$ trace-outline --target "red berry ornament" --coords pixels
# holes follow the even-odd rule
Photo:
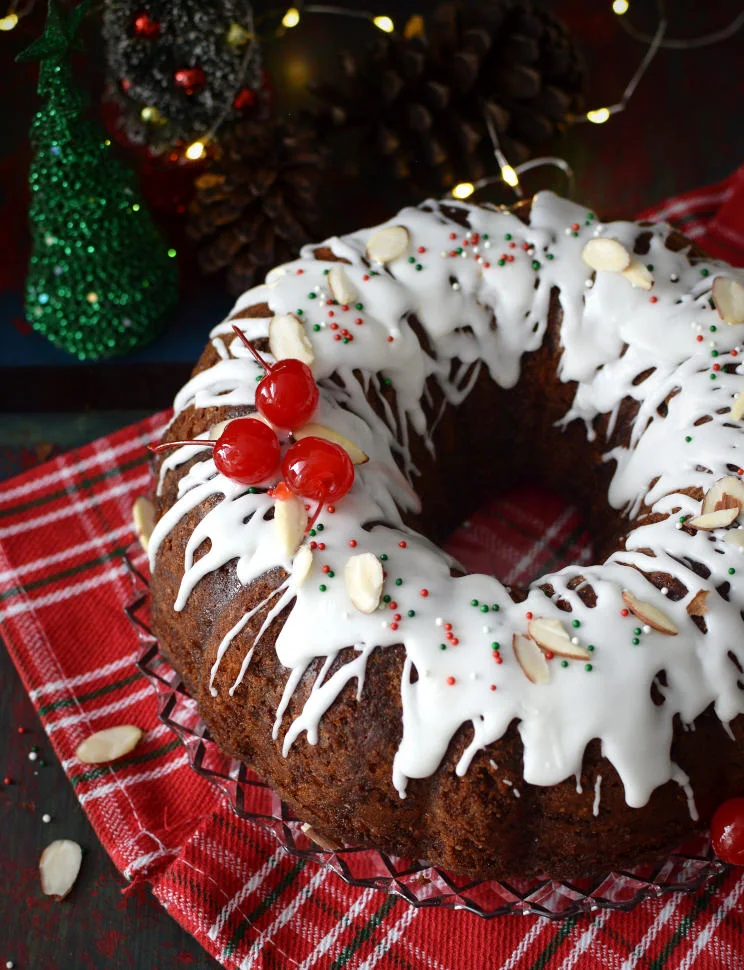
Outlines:
[[[299,359],[289,358],[275,363],[257,386],[255,400],[258,411],[277,427],[289,430],[300,427],[309,421],[318,406],[319,391],[309,367]]]
[[[218,439],[214,449],[214,459],[217,469],[223,474],[233,480],[246,485],[256,484],[269,478],[278,468],[280,457],[280,445],[276,432],[261,421],[254,418],[241,418],[232,421],[228,424]]]
[[[714,813],[711,823],[711,840],[714,851],[722,861],[736,865],[744,865],[744,796],[725,801]]]
[[[198,67],[191,68],[183,68],[175,71],[174,76],[174,80],[177,86],[183,89],[186,94],[190,95],[201,89],[204,85],[206,80],[206,75],[202,68]]]
[[[299,495],[321,502],[338,500],[351,489],[354,479],[354,467],[348,454],[339,444],[314,436],[308,436],[293,444],[288,450],[282,462],[282,471],[284,479],[292,490]]]
[[[145,12],[139,12],[134,19],[134,32],[137,37],[144,39],[156,39],[161,34],[161,24],[157,21],[153,19]]]

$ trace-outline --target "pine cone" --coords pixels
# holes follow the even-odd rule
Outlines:
[[[199,244],[197,254],[200,267],[207,274],[227,270],[227,287],[236,295],[258,282],[268,269],[295,256],[302,245],[311,240],[317,215],[317,194],[322,180],[324,157],[318,146],[317,133],[305,123],[272,121],[262,123],[245,120],[220,133],[221,155],[196,182],[196,194],[189,211],[189,236]]]
[[[584,69],[572,37],[560,20],[534,3],[515,0],[486,0],[473,6],[447,2],[436,7],[427,21],[413,17],[402,35],[383,35],[362,56],[346,53],[341,58],[341,79],[313,87],[325,107],[325,118],[338,128],[362,130],[368,154],[377,161],[382,154],[400,178],[411,178],[426,191],[442,191],[461,179],[473,180],[496,170],[484,115],[491,117],[505,155],[516,166],[565,127],[569,116],[581,110]]]

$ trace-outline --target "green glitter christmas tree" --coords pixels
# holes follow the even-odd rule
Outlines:
[[[174,251],[166,248],[137,190],[135,176],[114,155],[105,131],[86,115],[87,98],[73,80],[69,57],[76,44],[77,31],[87,1],[66,14],[56,0],[50,0],[45,33],[19,56],[20,60],[40,60],[38,92],[43,104],[32,122],[31,137],[34,153],[30,174],[30,218],[33,246],[26,287],[26,312],[30,325],[56,345],[82,359],[98,359],[124,353],[153,339],[177,299],[177,270]]]

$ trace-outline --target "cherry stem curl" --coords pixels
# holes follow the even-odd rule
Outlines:
[[[328,493],[322,492],[315,510],[306,527],[306,532],[308,532],[314,525],[319,516]]]

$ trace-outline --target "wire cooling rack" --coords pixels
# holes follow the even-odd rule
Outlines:
[[[256,823],[273,835],[286,852],[330,869],[349,884],[400,896],[413,906],[463,909],[485,918],[514,914],[533,914],[558,920],[599,909],[629,910],[647,898],[675,891],[694,891],[726,866],[714,856],[707,835],[691,839],[661,862],[574,881],[560,881],[544,878],[517,880],[472,880],[420,861],[393,856],[371,848],[335,847],[313,840],[311,831],[247,764],[227,756],[211,738],[192,698],[188,695],[179,676],[162,654],[150,627],[150,598],[145,559],[139,546],[130,548],[126,557],[133,583],[133,596],[125,609],[138,634],[142,648],[136,665],[157,692],[159,719],[177,735],[185,746],[192,769],[221,788],[238,817]]]

